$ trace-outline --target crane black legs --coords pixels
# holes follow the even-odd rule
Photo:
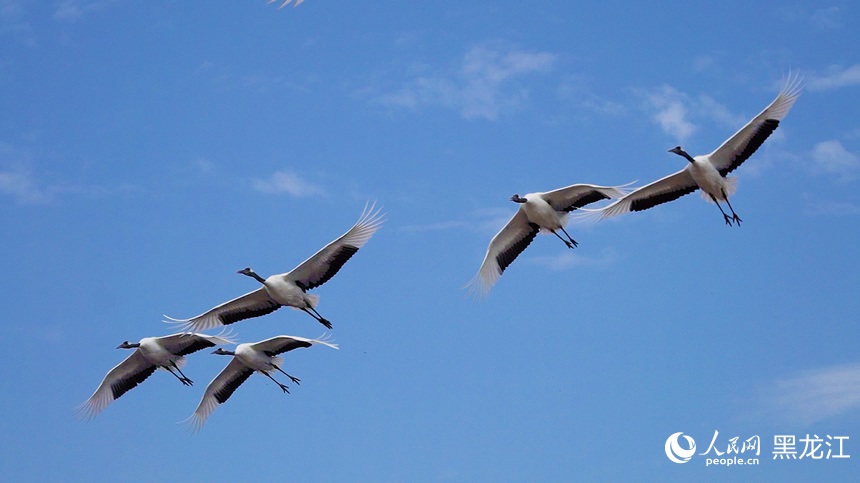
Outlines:
[[[726,197],[724,192],[724,197],[728,206],[730,209],[732,213],[732,218],[736,223],[739,227],[742,220],[739,217],[735,212],[732,207],[727,196]]]
[[[309,314],[328,329],[332,329],[332,324],[326,319],[321,316],[312,306],[308,308],[302,308],[302,310]]]
[[[732,215],[731,218],[727,215],[717,200],[713,195],[710,195],[715,204],[717,205],[721,212],[727,225],[731,226],[733,220],[739,227],[742,220],[740,218],[735,212],[732,207],[724,191],[723,192],[723,197],[731,211]]]
[[[568,234],[564,228],[565,227],[560,227],[561,231],[568,237],[568,240],[566,240],[560,235],[555,231],[552,231],[553,235],[554,234],[565,243],[567,247],[572,249],[573,248],[579,245],[578,244],[569,234]]]
[[[260,371],[274,382],[281,388],[284,393],[289,393],[288,387],[284,384],[281,383],[274,379],[271,375],[264,371]]]
[[[193,381],[186,377],[179,368],[173,361],[169,361],[175,370],[176,369],[182,377],[173,372],[173,371],[170,367],[164,366],[165,368],[185,385],[189,386],[193,385]]]
[[[291,379],[295,384],[300,384],[300,379],[296,377],[290,375],[277,366],[274,366],[274,368]]]
[[[280,372],[285,375],[289,378],[296,384],[300,384],[300,379],[296,377],[290,375],[281,369],[281,368],[274,364],[270,364],[272,368]],[[277,384],[285,393],[289,393],[288,387],[284,384],[281,383],[276,380],[267,372],[261,371],[264,374]]]

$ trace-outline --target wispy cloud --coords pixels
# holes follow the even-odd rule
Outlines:
[[[45,170],[39,168],[38,156],[32,152],[30,148],[16,146],[0,141],[0,199],[8,197],[20,204],[30,205],[49,204],[59,201],[62,196],[69,195],[78,195],[91,198],[107,196],[119,192],[129,192],[132,188],[127,185],[120,185],[108,188],[96,186],[88,186],[78,182],[70,181],[68,175],[61,175],[56,171],[52,171],[53,175],[49,175]]]
[[[856,412],[860,407],[860,363],[850,363],[803,371],[783,377],[760,389],[757,403],[775,417],[807,426],[850,412]]]
[[[275,171],[268,179],[258,179],[252,180],[252,187],[257,191],[268,194],[288,194],[295,197],[304,197],[318,195],[325,195],[325,191],[317,185],[290,171],[284,170]]]
[[[20,16],[23,12],[23,7],[20,1],[10,0],[0,0],[0,18],[4,18],[15,17]]]
[[[860,205],[851,202],[839,201],[824,201],[816,199],[815,200],[809,199],[806,207],[803,211],[804,214],[811,216],[853,216],[860,215]]]
[[[833,65],[827,68],[823,74],[811,74],[808,81],[808,89],[815,91],[821,91],[832,90],[847,87],[860,85],[860,64],[855,64],[847,67],[840,65]]]
[[[467,230],[482,233],[491,236],[500,230],[516,212],[515,206],[513,209],[493,208],[486,208],[473,211],[468,220],[452,220],[440,221],[422,224],[405,225],[399,229],[409,232],[421,232],[455,230]]]
[[[843,28],[845,16],[839,6],[832,6],[813,9],[795,3],[791,4],[786,2],[775,11],[785,19],[793,23],[802,24],[801,27],[806,28],[809,26],[817,30],[824,31],[835,31]]]
[[[419,232],[442,231],[465,228],[469,226],[465,221],[442,221],[440,222],[425,224],[415,224],[403,226],[399,229],[408,232]]]
[[[680,140],[686,140],[694,133],[697,128],[689,119],[689,111],[690,97],[670,86],[665,85],[658,89],[646,94],[646,100],[649,108],[652,112],[652,120],[656,122],[664,132]]]
[[[37,45],[33,28],[27,19],[27,15],[22,2],[14,0],[0,0],[0,34],[9,35],[17,41],[28,46],[33,47]]]
[[[9,170],[7,171],[0,171],[0,193],[12,197],[16,202],[24,204],[43,204],[47,203],[52,199],[54,190],[41,186],[29,171],[21,170]]]
[[[557,271],[568,270],[585,266],[594,267],[608,266],[617,262],[618,258],[616,251],[610,248],[605,248],[595,257],[584,256],[570,251],[565,251],[553,256],[544,256],[528,258],[526,263],[530,263],[543,266],[550,270]]]
[[[215,171],[216,167],[214,163],[208,159],[200,157],[192,160],[192,164],[196,170],[203,174],[209,174]]]
[[[813,12],[811,19],[813,26],[821,30],[836,30],[842,27],[842,23],[841,12],[839,6],[832,6],[825,8],[819,9]]]
[[[305,79],[299,82],[281,75],[271,75],[259,72],[243,75],[239,80],[241,86],[259,93],[265,94],[270,92],[287,90],[294,92],[304,92],[308,90],[307,84],[313,82],[313,79]]]
[[[860,171],[860,156],[849,151],[837,140],[830,140],[817,143],[814,147],[810,156],[813,172],[828,174],[837,176],[841,181],[848,181],[854,179]]]
[[[557,90],[558,96],[562,99],[571,101],[584,110],[606,115],[619,115],[625,113],[625,106],[621,103],[610,100],[596,94],[586,83],[583,79],[578,76],[567,76],[561,83]]]
[[[642,92],[645,99],[645,109],[651,113],[651,118],[664,132],[680,141],[685,141],[695,133],[699,128],[694,120],[713,122],[728,129],[739,129],[749,120],[743,116],[732,113],[729,109],[712,98],[706,95],[692,96],[668,85],[664,85],[658,88]]]
[[[84,198],[95,199],[140,192],[139,188],[126,183],[122,183],[110,186],[89,185],[61,180],[49,180],[43,179],[34,171],[24,168],[14,168],[0,171],[0,197],[5,196],[11,197],[16,203],[27,205],[47,205],[61,202],[66,197],[75,196]]]
[[[713,54],[708,55],[701,55],[694,58],[692,62],[692,66],[693,72],[699,73],[708,71],[713,69],[717,67],[717,56]]]
[[[478,119],[496,120],[501,114],[515,109],[526,101],[529,95],[527,86],[517,81],[523,76],[550,71],[557,59],[555,54],[544,52],[535,52],[501,47],[494,45],[479,45],[466,52],[453,69],[438,71],[429,70],[418,74],[399,89],[377,97],[376,101],[388,106],[409,109],[416,109],[427,106],[439,106],[456,110],[466,119]]]
[[[74,22],[79,20],[85,15],[89,13],[103,10],[115,2],[115,0],[62,0],[57,6],[52,17],[56,20],[67,22]]]

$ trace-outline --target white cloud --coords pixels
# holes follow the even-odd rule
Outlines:
[[[33,28],[27,19],[26,12],[21,2],[10,0],[0,0],[0,34],[8,34],[17,41],[23,44],[34,48],[37,44]]]
[[[814,74],[810,76],[808,83],[809,89],[818,91],[831,90],[846,87],[860,85],[860,64],[855,64],[847,67],[839,65],[830,66],[824,74]]]
[[[119,184],[108,186],[89,185],[78,182],[72,181],[70,173],[60,173],[55,170],[47,171],[40,168],[37,155],[28,148],[22,148],[0,141],[0,200],[4,197],[11,197],[16,203],[32,205],[55,203],[68,196],[80,196],[93,199],[134,192],[137,188],[128,184]]]
[[[693,71],[698,73],[703,72],[714,69],[717,65],[717,58],[713,55],[701,55],[693,59],[692,67]]]
[[[192,161],[193,166],[203,174],[208,174],[212,173],[215,169],[215,164],[211,161],[205,158],[197,158]]]
[[[841,22],[840,9],[837,5],[825,8],[819,9],[812,13],[811,20],[812,24],[817,28],[823,30],[835,30],[841,28],[842,24]]]
[[[516,80],[529,74],[549,71],[557,59],[556,55],[545,52],[534,52],[483,45],[474,47],[465,53],[456,68],[446,72],[422,72],[396,91],[380,95],[376,100],[384,105],[410,109],[426,106],[440,106],[458,111],[466,119],[482,118],[495,121],[503,113],[514,109],[526,101],[529,95],[529,89]]]
[[[83,9],[79,2],[72,0],[63,0],[57,7],[54,13],[54,18],[63,21],[75,21],[83,15]]]
[[[853,413],[860,409],[860,363],[851,363],[804,371],[781,378],[761,390],[759,403],[766,407],[768,413],[791,422],[808,426],[849,412]]]
[[[75,22],[88,13],[103,10],[111,4],[114,0],[93,0],[89,1],[81,0],[62,0],[57,6],[53,16],[55,20],[70,22]]]
[[[853,179],[860,170],[860,156],[850,152],[837,140],[829,140],[817,143],[814,147],[811,154],[811,160],[813,164],[813,170],[817,172],[836,175],[843,180],[848,180]]]
[[[583,109],[588,111],[606,115],[619,115],[625,113],[625,108],[623,104],[603,98],[597,95],[587,86],[585,81],[577,76],[569,76],[562,81],[557,90],[558,96],[563,99],[572,101]]]
[[[446,231],[455,229],[459,230],[468,227],[467,223],[463,221],[443,221],[439,222],[426,224],[418,224],[408,225],[401,227],[401,231],[412,232]]]
[[[0,193],[13,197],[17,202],[25,204],[43,204],[49,202],[51,198],[50,190],[40,187],[36,181],[29,172],[18,170],[16,171],[0,171]]]
[[[549,256],[532,257],[526,260],[530,263],[537,264],[545,267],[550,270],[557,271],[568,270],[585,266],[598,267],[606,266],[614,264],[618,258],[617,254],[614,249],[608,248],[604,248],[597,257],[589,257],[578,254],[572,251],[564,251],[557,255]],[[559,240],[552,237],[554,242]]]
[[[804,214],[811,216],[851,216],[860,215],[860,205],[851,202],[835,201],[807,200],[807,207],[803,210]]]
[[[308,181],[296,174],[289,171],[282,170],[274,172],[268,179],[256,179],[252,181],[253,188],[263,193],[270,194],[277,194],[286,193],[295,197],[303,197],[317,195],[324,195],[325,191],[320,187]]]
[[[690,102],[689,96],[665,84],[663,87],[648,94],[647,99],[650,110],[654,111],[651,118],[660,126],[663,131],[679,140],[685,140],[694,133],[697,128],[690,120],[687,106]]]
[[[664,132],[681,142],[685,141],[700,128],[693,120],[713,122],[734,132],[748,122],[749,118],[732,113],[728,108],[708,96],[702,95],[695,98],[668,85],[664,85],[660,88],[645,92],[646,109],[652,113],[652,120],[658,124]]]
[[[61,181],[48,181],[38,178],[29,169],[11,169],[7,170],[0,170],[0,196],[5,195],[12,197],[17,203],[31,205],[40,205],[56,203],[69,196],[78,196],[93,199],[98,199],[107,197],[132,193],[141,191],[131,184],[118,184],[110,187],[93,185],[86,185]]]
[[[487,208],[475,210],[469,220],[453,220],[403,226],[401,230],[411,232],[442,231],[449,230],[467,230],[480,233],[491,237],[501,229],[510,219],[516,212],[516,207],[512,207],[508,208]]]
[[[699,117],[706,117],[712,119],[722,126],[733,129],[732,134],[746,124],[752,117],[732,113],[728,108],[708,96],[701,95],[695,103],[695,109]]]

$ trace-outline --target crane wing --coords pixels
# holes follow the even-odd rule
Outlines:
[[[234,391],[250,377],[255,371],[241,363],[235,356],[228,364],[213,380],[207,387],[199,404],[192,416],[186,420],[189,430],[196,432],[200,430],[212,412],[221,404],[227,401]]]
[[[283,335],[274,337],[252,344],[252,347],[256,350],[262,351],[271,357],[280,354],[299,348],[304,348],[309,347],[314,344],[322,344],[333,348],[338,349],[338,345],[319,339],[310,339],[294,336],[287,336]]]
[[[569,212],[600,200],[606,199],[619,198],[625,195],[626,191],[622,189],[627,185],[616,187],[609,187],[586,184],[576,184],[548,192],[543,194],[543,198],[557,211]]]
[[[237,342],[233,339],[227,337],[229,336],[223,332],[216,336],[199,333],[179,333],[166,336],[159,338],[159,343],[174,355],[184,356],[196,352],[203,349],[223,344],[233,344]]]
[[[520,209],[498,233],[494,236],[489,245],[480,269],[469,283],[469,293],[474,297],[479,299],[485,297],[506,268],[524,251],[540,231],[539,225],[529,222],[525,212]]]
[[[176,319],[165,315],[166,322],[177,325],[187,332],[198,332],[233,323],[250,318],[264,315],[273,312],[282,306],[270,298],[265,288],[262,286],[255,290],[239,297],[219,305],[195,317],[187,319]]]
[[[112,402],[145,380],[158,368],[146,359],[139,350],[135,350],[131,355],[109,371],[92,396],[79,407],[77,413],[79,418],[89,420],[93,418]]]
[[[698,186],[686,168],[680,171],[639,188],[625,195],[616,201],[602,209],[591,211],[591,213],[599,213],[601,219],[619,215],[633,211],[641,211],[676,199],[695,191]]]
[[[323,284],[333,277],[350,258],[360,249],[381,226],[384,221],[379,209],[374,211],[375,204],[370,207],[366,207],[357,223],[343,235],[330,243],[302,263],[290,272],[282,275],[287,279],[293,281],[304,291],[310,290]]]
[[[711,162],[720,173],[724,177],[738,167],[752,155],[776,129],[781,121],[787,114],[801,93],[803,88],[801,79],[796,76],[788,79],[782,90],[773,102],[754,118],[713,152],[708,155]]]

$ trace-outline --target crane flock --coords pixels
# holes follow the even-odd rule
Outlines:
[[[263,285],[259,288],[242,296],[219,305],[196,317],[185,319],[166,318],[168,323],[180,326],[183,332],[160,338],[146,338],[137,343],[124,342],[117,348],[137,348],[134,353],[108,373],[93,395],[78,408],[79,418],[92,419],[109,404],[146,379],[159,367],[172,373],[185,385],[193,385],[192,381],[181,372],[180,367],[185,364],[184,356],[208,347],[236,343],[235,339],[223,332],[217,336],[209,336],[198,332],[271,313],[283,306],[289,306],[306,312],[330,330],[333,326],[315,310],[319,296],[306,292],[329,281],[382,225],[385,216],[373,205],[366,205],[357,223],[344,234],[321,249],[290,272],[263,279],[248,267],[237,272],[252,277]],[[239,344],[234,352],[218,348],[213,354],[234,356],[233,360],[207,387],[198,408],[187,421],[190,430],[199,431],[213,410],[228,399],[236,389],[255,372],[261,373],[277,384],[285,393],[289,392],[286,385],[275,380],[271,372],[281,372],[297,385],[300,380],[288,374],[281,368],[283,361],[279,354],[298,348],[319,344],[338,349],[337,345],[325,340],[282,335],[251,344]]]
[[[689,162],[680,171],[632,190],[629,185],[611,186],[575,184],[550,191],[511,196],[510,200],[518,204],[518,210],[491,240],[479,270],[468,284],[468,292],[476,299],[484,298],[506,269],[531,243],[539,233],[553,234],[571,249],[579,245],[565,229],[572,212],[578,210],[578,218],[604,219],[630,212],[646,210],[701,189],[703,198],[717,205],[727,226],[740,226],[741,219],[728,200],[736,191],[737,178],[726,177],[749,158],[778,127],[802,92],[802,78],[789,75],[782,90],[768,106],[714,151],[706,155],[690,156],[680,145],[668,150]],[[158,369],[168,371],[187,387],[194,384],[182,371],[186,356],[206,348],[237,343],[237,339],[223,328],[240,321],[266,315],[286,306],[305,312],[329,330],[333,325],[316,310],[320,296],[307,292],[326,283],[363,247],[385,221],[381,210],[367,204],[358,221],[346,232],[290,271],[264,278],[248,267],[237,272],[258,281],[260,286],[251,292],[218,305],[195,317],[182,319],[165,316],[167,322],[179,327],[180,332],[161,337],[147,337],[134,344],[126,340],[116,348],[135,349],[133,353],[108,372],[91,397],[78,407],[78,416],[89,421],[114,401],[144,381]],[[288,386],[274,378],[280,372],[296,385],[301,380],[284,371],[282,354],[300,348],[322,345],[337,349],[327,335],[316,339],[282,335],[253,343],[239,343],[234,351],[217,348],[212,354],[233,356],[230,362],[208,385],[197,408],[186,421],[190,430],[199,431],[214,410],[229,399],[235,390],[256,372],[269,378],[285,393],[289,393]],[[602,208],[589,209],[584,206],[607,199],[614,200]],[[205,335],[202,331],[222,327],[219,335]]]

